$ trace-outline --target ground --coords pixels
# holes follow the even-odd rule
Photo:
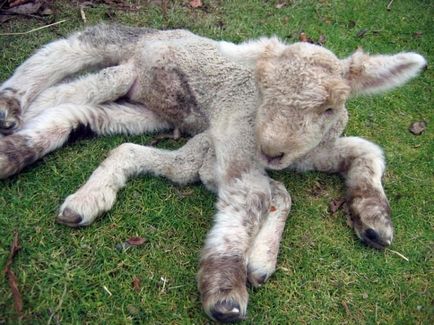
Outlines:
[[[430,64],[426,72],[404,87],[385,95],[352,100],[348,104],[351,119],[345,134],[362,136],[384,147],[388,165],[384,181],[391,206],[395,228],[395,239],[390,250],[376,251],[361,244],[347,225],[343,209],[331,215],[328,210],[329,202],[344,195],[340,177],[317,173],[299,174],[285,171],[271,173],[274,178],[284,183],[292,195],[294,203],[284,234],[276,273],[262,289],[251,290],[247,324],[361,324],[433,324],[434,220],[434,121],[432,93],[434,78],[431,63],[434,59],[433,44],[434,5],[431,1],[393,1],[387,11],[388,1],[349,0],[293,1],[204,1],[201,7],[192,8],[188,1],[168,1],[167,10],[157,1],[129,1],[133,5],[142,5],[128,10],[118,4],[128,1],[94,1],[97,5],[84,7],[85,24],[76,1],[57,1],[50,6],[52,12],[42,20],[26,17],[16,17],[0,25],[0,33],[22,32],[65,19],[64,23],[22,35],[0,35],[0,80],[5,80],[24,59],[43,44],[88,25],[105,20],[157,28],[186,28],[207,37],[236,41],[274,34],[289,42],[298,41],[301,32],[314,41],[320,40],[340,57],[346,57],[359,46],[371,53],[390,53],[402,51],[415,51],[425,56]],[[25,305],[21,323],[96,323],[205,324],[211,322],[202,311],[195,280],[200,250],[212,221],[215,197],[199,185],[180,188],[163,179],[144,177],[131,181],[120,194],[114,209],[88,228],[71,229],[54,222],[55,213],[65,197],[76,190],[115,146],[128,141],[147,145],[153,139],[149,136],[117,137],[79,140],[48,156],[16,176],[0,182],[0,267],[6,263],[15,229],[19,231],[22,249],[14,260],[13,267]],[[6,277],[0,280],[0,323],[16,323],[18,319]],[[114,247],[133,236],[145,237],[147,242],[142,246],[120,251]],[[408,131],[410,123],[422,120],[427,122],[426,131],[417,137]],[[181,144],[166,140],[157,145],[173,149]],[[139,279],[137,291],[132,284],[134,277]],[[404,254],[408,261],[393,252]]]

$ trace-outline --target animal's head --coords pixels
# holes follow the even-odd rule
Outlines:
[[[273,169],[282,169],[287,167],[295,160],[302,157],[323,141],[341,134],[347,122],[346,102],[350,96],[378,93],[401,85],[419,73],[426,65],[425,59],[416,53],[402,53],[395,55],[381,55],[371,56],[359,50],[348,58],[341,60],[330,51],[320,46],[307,43],[284,44],[275,38],[270,38],[238,45],[222,42],[221,47],[222,52],[236,60],[256,67],[256,74],[261,96],[261,103],[257,113],[256,129],[259,160],[267,167]]]

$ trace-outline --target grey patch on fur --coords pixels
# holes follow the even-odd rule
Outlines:
[[[174,67],[158,66],[151,69],[152,80],[150,84],[150,88],[143,95],[141,101],[153,111],[161,117],[169,122],[182,131],[192,135],[200,133],[206,130],[209,126],[208,118],[200,107],[191,87],[187,76],[178,68]]]

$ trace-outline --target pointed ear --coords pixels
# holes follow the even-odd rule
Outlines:
[[[275,56],[279,56],[285,49],[288,46],[282,42],[276,37],[272,37],[270,38],[262,38],[258,40],[254,40],[245,42],[240,44],[236,44],[228,42],[222,41],[218,42],[218,48],[221,54],[237,62],[245,65],[251,67],[255,67],[256,63],[259,58],[267,58]]]
[[[420,55],[415,53],[401,53],[394,55],[379,55],[371,56],[365,53],[360,49],[350,57],[344,60],[344,65],[345,77],[348,81],[351,88],[351,94],[372,94],[382,92],[399,86],[405,83],[417,75],[420,71],[426,67],[427,63],[425,59]]]

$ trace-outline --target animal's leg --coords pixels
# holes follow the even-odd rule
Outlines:
[[[42,113],[46,110],[53,107],[64,104],[96,105],[104,103],[113,102],[126,95],[133,85],[136,80],[136,75],[134,66],[130,63],[125,63],[120,65],[108,67],[101,70],[96,73],[90,73],[82,77],[50,87],[41,93],[32,104],[30,111],[25,114],[25,121],[29,120]]]
[[[247,122],[248,116],[231,117],[215,128],[210,130],[215,150],[216,161],[215,178],[217,182],[218,196],[217,211],[214,225],[208,235],[202,251],[198,276],[198,285],[204,310],[211,318],[223,322],[231,322],[244,319],[246,315],[248,296],[246,287],[247,275],[247,252],[252,241],[259,229],[263,218],[269,211],[271,200],[270,180],[255,162],[255,152],[254,131]]]
[[[270,180],[272,198],[271,207],[257,235],[253,239],[247,254],[247,274],[249,282],[255,286],[259,286],[265,282],[272,274],[275,270],[281,237],[291,205],[291,198],[284,186],[278,181]],[[205,186],[213,192],[217,192],[217,182],[215,174],[215,169],[216,159],[213,148],[211,148],[199,172],[201,180]]]
[[[69,76],[93,66],[106,66],[118,64],[122,60],[127,60],[131,55],[142,29],[131,29],[123,27],[95,26],[74,34],[65,39],[57,40],[44,46],[17,68],[13,76],[3,83],[0,87],[0,133],[9,134],[18,129],[22,123],[22,116],[32,102],[41,92]]]
[[[385,167],[383,152],[377,145],[358,137],[341,137],[328,146],[318,149],[310,154],[296,166],[299,170],[314,169],[327,172],[339,172],[345,177],[347,189],[347,202],[353,227],[358,237],[367,244],[375,248],[382,249],[391,244],[393,237],[393,227],[391,221],[389,204],[382,186],[382,177]]]
[[[271,180],[270,184],[271,186],[272,200],[270,210],[251,246],[248,252],[248,262],[247,269],[249,282],[255,287],[262,285],[275,271],[281,238],[291,205],[291,198],[284,186],[279,182]]]
[[[13,134],[0,139],[0,179],[6,178],[18,172],[25,167],[52,151],[62,146],[74,131],[86,127],[97,134],[141,134],[169,128],[168,124],[160,119],[152,112],[143,107],[126,104],[111,103],[102,105],[86,105],[66,104],[51,108],[42,114],[27,122],[22,129]]]
[[[60,209],[57,221],[66,225],[73,227],[89,225],[101,214],[111,209],[115,201],[117,192],[122,188],[131,177],[149,173],[159,176],[163,176],[175,182],[182,184],[193,182],[199,180],[199,170],[209,147],[208,135],[200,134],[193,138],[183,147],[175,151],[169,151],[128,143],[123,144],[111,152],[109,156],[93,173],[87,182],[75,193],[67,197]]]

